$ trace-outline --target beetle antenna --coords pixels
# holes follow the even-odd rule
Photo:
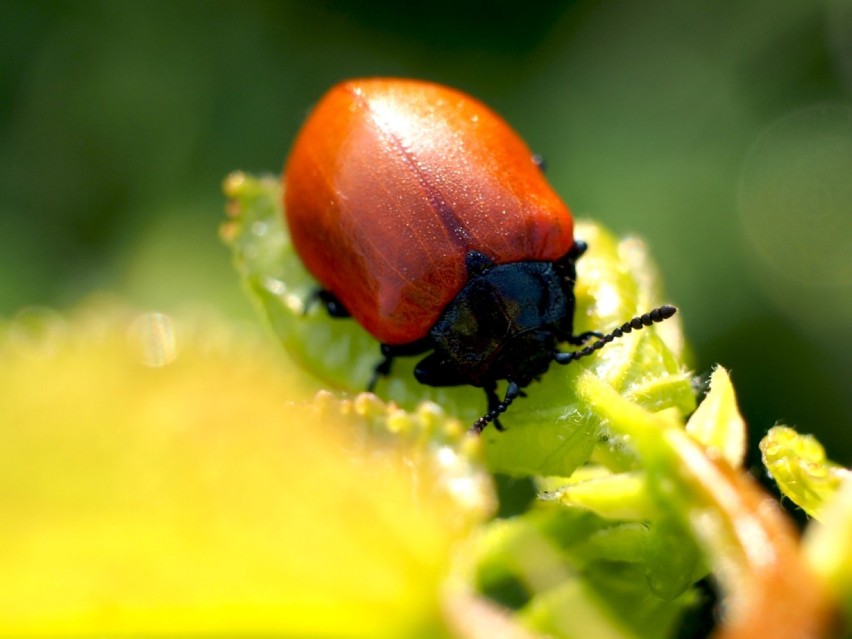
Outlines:
[[[468,431],[473,434],[479,435],[488,424],[492,422],[498,423],[497,420],[500,414],[504,413],[512,403],[521,393],[520,389],[517,383],[510,381],[508,385],[504,399],[496,404],[484,415],[475,421]],[[493,393],[493,386],[490,391]]]
[[[588,356],[601,349],[607,344],[620,337],[635,330],[639,330],[652,324],[661,322],[673,316],[677,310],[673,305],[663,305],[647,313],[635,317],[601,337],[593,343],[579,350],[571,352],[555,352],[553,360],[558,363],[565,365],[584,357]]]

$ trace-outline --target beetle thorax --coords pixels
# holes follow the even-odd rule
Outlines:
[[[523,387],[546,371],[551,361],[558,342],[572,336],[574,301],[573,292],[551,262],[523,262],[495,266],[473,277],[446,309],[430,333],[435,349],[436,360],[441,362],[442,368],[451,369],[459,382],[483,387],[497,380],[509,379]]]

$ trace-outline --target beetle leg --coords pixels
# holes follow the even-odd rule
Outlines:
[[[389,375],[391,371],[394,356],[390,355],[385,355],[381,361],[375,366],[372,374],[370,380],[367,385],[367,391],[372,393],[374,391],[379,379]]]
[[[312,307],[315,302],[320,302],[324,307],[329,315],[334,318],[346,318],[351,317],[350,313],[335,295],[329,291],[324,289],[317,289],[307,299],[305,305],[305,314]]]
[[[586,251],[588,247],[587,243],[583,240],[575,239],[574,243],[570,251],[566,255],[564,259],[569,259],[575,261],[581,257]]]

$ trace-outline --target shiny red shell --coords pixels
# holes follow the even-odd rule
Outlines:
[[[548,184],[525,142],[496,114],[480,102],[456,90],[425,82],[393,79],[368,79],[343,82],[332,88],[317,105],[299,133],[284,171],[286,215],[294,245],[306,267],[325,289],[333,293],[360,324],[383,344],[404,344],[423,338],[468,280],[465,258],[469,250],[479,251],[498,264],[526,261],[556,261],[573,247],[573,222],[570,212]]]

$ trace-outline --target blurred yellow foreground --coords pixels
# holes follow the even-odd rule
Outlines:
[[[168,316],[153,314],[134,317],[113,308],[94,305],[69,320],[47,312],[28,312],[0,330],[0,557],[0,634],[67,635],[182,633],[269,633],[335,636],[430,636],[442,634],[436,616],[440,586],[446,575],[451,544],[463,528],[444,495],[423,488],[431,483],[427,471],[406,463],[401,450],[376,450],[367,462],[355,428],[330,427],[319,411],[298,403],[314,395],[281,365],[279,351],[254,341],[238,338],[214,323],[175,324]]]

